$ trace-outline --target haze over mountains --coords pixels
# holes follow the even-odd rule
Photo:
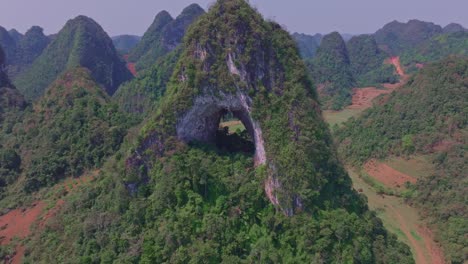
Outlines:
[[[422,258],[412,240],[402,240],[401,231],[388,228],[381,220],[382,212],[370,210],[367,197],[355,187],[346,169],[360,169],[371,160],[424,155],[436,167],[429,175],[403,185],[404,190],[391,194],[410,203],[423,212],[421,225],[432,227],[449,263],[463,263],[467,261],[465,231],[467,227],[465,198],[468,95],[467,91],[468,31],[457,23],[443,27],[424,21],[391,22],[373,34],[343,36],[337,32],[322,35],[290,34],[277,23],[263,18],[246,0],[218,0],[206,11],[196,4],[189,5],[175,19],[166,11],[159,12],[143,36],[123,35],[111,38],[97,22],[86,16],[71,18],[57,35],[47,37],[37,25],[24,34],[0,28],[0,260],[30,263],[340,263],[420,263]],[[327,110],[340,114],[355,105],[356,91],[366,89],[383,94],[375,100],[369,99],[368,109],[330,129],[322,116]]]

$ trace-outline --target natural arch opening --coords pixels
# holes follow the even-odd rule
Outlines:
[[[264,143],[261,129],[259,124],[252,117],[250,113],[250,98],[238,92],[238,94],[223,94],[197,97],[193,102],[192,107],[179,118],[176,125],[177,137],[184,142],[200,142],[213,144],[230,149],[234,142],[238,142],[233,150],[244,150],[250,153],[255,153],[254,160],[256,165],[266,164],[266,159]],[[240,134],[240,139],[237,134],[235,139],[229,130],[220,135],[219,130],[221,121],[230,117],[239,120],[245,128],[244,135]]]
[[[219,150],[234,153],[238,152],[253,155],[255,152],[255,144],[253,138],[253,134],[248,132],[247,128],[243,123],[241,119],[233,112],[225,110],[222,115],[219,123],[218,130],[216,133],[216,145]]]

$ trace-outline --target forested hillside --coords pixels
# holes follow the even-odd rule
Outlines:
[[[464,31],[459,31],[457,32],[449,33],[438,35],[413,48],[409,49],[402,53],[401,59],[404,64],[410,66],[414,68],[416,64],[424,65],[424,64],[435,61],[440,60],[450,55],[460,55],[464,56],[468,55],[468,32]]]
[[[324,36],[311,65],[312,73],[315,82],[319,84],[319,93],[321,96],[321,102],[326,106],[324,108],[339,109],[351,103],[351,89],[356,84],[351,71],[350,62],[346,45],[342,37],[337,31],[328,35]]]
[[[192,4],[184,9],[180,15],[173,19],[167,11],[160,12],[155,18],[152,24],[145,33],[140,41],[135,48],[131,50],[129,60],[136,63],[136,67],[138,71],[145,70],[149,68],[160,58],[177,48],[181,43],[187,29],[197,18],[205,12],[198,4]]]
[[[375,214],[367,210],[365,199],[350,189],[350,180],[337,160],[329,133],[321,117],[313,87],[292,38],[277,23],[267,22],[243,0],[218,0],[189,30],[166,92],[162,96],[160,106],[150,114],[141,131],[129,134],[123,148],[102,167],[101,174],[93,184],[70,196],[54,221],[47,223],[42,234],[38,233],[27,244],[29,262],[46,261],[96,263],[106,262],[147,263],[170,262],[191,263],[336,263],[349,262],[372,263],[414,263],[408,248],[385,230]],[[206,141],[188,140],[191,136],[203,138],[203,132],[217,132],[220,115],[229,110],[225,104],[244,121],[252,137],[262,130],[264,142],[251,138],[256,146],[255,154],[227,152]],[[210,131],[188,129],[193,122]],[[195,97],[205,100],[206,108],[201,107]],[[272,65],[271,71],[267,71],[265,65]],[[265,158],[260,150],[265,145]]]
[[[381,47],[392,55],[398,55],[405,50],[410,49],[421,44],[426,41],[442,33],[443,32],[441,27],[433,23],[416,20],[411,20],[406,23],[403,23],[396,21],[386,24],[383,28],[377,31],[374,35],[377,42]]]
[[[43,187],[49,187],[66,177],[78,177],[85,171],[102,166],[106,158],[117,151],[129,126],[136,124],[118,111],[118,106],[110,102],[110,99],[103,89],[94,82],[88,69],[77,68],[66,72],[48,88],[44,96],[34,104],[34,108],[25,110],[21,119],[12,124],[8,132],[4,130],[0,138],[5,148],[15,151],[16,155],[22,160],[21,167],[21,178],[8,179],[7,184],[15,183],[21,187],[23,192],[30,193],[38,190]]]
[[[124,62],[119,58],[110,38],[101,27],[93,20],[84,16],[80,16],[76,18],[68,21],[64,27],[45,50],[34,62],[29,69],[17,77],[15,83],[19,90],[29,99],[35,99],[41,96],[49,85],[62,73],[66,70],[81,66],[89,69],[93,77],[100,85],[104,86],[108,94],[113,94],[121,83],[131,79],[132,75],[127,69]]]
[[[356,81],[358,87],[376,86],[376,85],[384,83],[394,83],[398,81],[395,71],[394,66],[384,63],[388,56],[388,54],[379,49],[374,37],[371,35],[360,35],[351,38],[347,43],[347,49],[349,56],[351,71]]]
[[[367,111],[360,117],[346,122],[344,126],[336,132],[336,138],[340,146],[339,151],[341,155],[348,163],[361,164],[371,158],[383,158],[395,155],[400,156],[406,156],[414,154],[431,154],[437,170],[434,174],[420,180],[413,187],[413,192],[408,198],[423,209],[424,214],[437,229],[437,234],[450,260],[454,263],[462,263],[467,260],[465,232],[468,228],[465,220],[468,216],[466,210],[462,209],[467,198],[465,189],[466,185],[466,173],[468,169],[466,161],[466,153],[468,141],[468,133],[467,128],[468,118],[468,57],[449,57],[440,62],[428,65],[413,77],[409,81],[401,90],[395,92],[380,105],[375,106]]]

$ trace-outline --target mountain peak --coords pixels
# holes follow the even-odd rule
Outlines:
[[[158,14],[152,24],[145,33],[138,45],[132,50],[129,56],[129,60],[136,63],[137,70],[140,71],[150,68],[158,59],[172,51],[180,45],[187,29],[197,18],[205,12],[198,4],[192,4],[185,8],[180,15],[173,19],[168,12],[163,11]]]
[[[54,39],[34,62],[29,69],[17,78],[17,87],[22,90],[25,95],[31,98],[36,98],[41,95],[48,86],[63,72],[69,69],[77,67],[83,67],[88,68],[96,81],[103,86],[108,94],[113,94],[121,83],[130,79],[132,75],[127,69],[124,62],[119,58],[111,39],[98,23],[88,17],[80,15],[73,19],[69,20]]]
[[[179,16],[184,16],[188,15],[193,16],[198,16],[206,12],[205,11],[199,4],[193,3],[183,9],[183,10]]]

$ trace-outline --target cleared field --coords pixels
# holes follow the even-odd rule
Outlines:
[[[441,264],[445,263],[442,252],[427,228],[421,224],[422,222],[416,210],[404,203],[403,199],[395,196],[381,195],[377,194],[376,190],[365,182],[353,169],[348,168],[348,172],[352,179],[354,188],[367,196],[369,206],[372,210],[376,211],[378,216],[382,219],[384,226],[393,233],[403,242],[410,246],[412,252],[417,264]]]
[[[330,126],[339,125],[346,121],[350,118],[352,117],[356,117],[365,109],[351,109],[347,108],[341,111],[337,111],[327,110],[323,111],[323,116],[325,120]]]
[[[398,157],[394,157],[386,160],[385,163],[392,168],[403,173],[411,176],[417,178],[425,177],[433,173],[435,169],[433,165],[430,161],[430,156],[415,156],[408,159]]]
[[[232,134],[236,132],[238,130],[243,131],[246,129],[245,127],[240,120],[235,120],[233,121],[221,122],[219,126],[220,128],[227,127],[229,128],[229,133]]]

